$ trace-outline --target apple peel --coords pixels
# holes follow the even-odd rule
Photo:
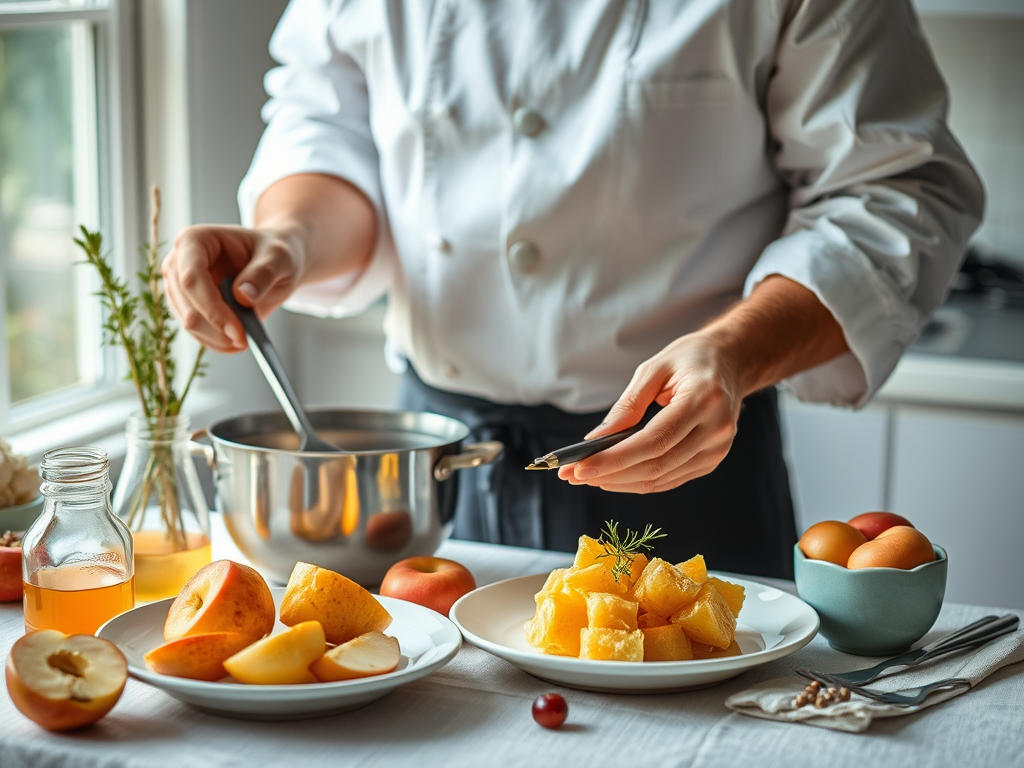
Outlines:
[[[194,635],[190,635],[172,640],[147,652],[144,657],[146,665],[150,670],[159,674],[213,682],[228,676],[223,662],[254,642],[253,637],[238,632],[217,632]]]

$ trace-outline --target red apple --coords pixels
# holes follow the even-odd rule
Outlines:
[[[908,526],[913,528],[912,524],[902,516],[887,512],[867,512],[859,515],[848,521],[849,525],[861,531],[869,541],[874,539],[882,532],[894,526]]]
[[[22,563],[22,551],[20,547],[0,546],[0,602],[21,601],[23,594]]]
[[[5,677],[8,692],[15,706],[27,717],[47,730],[60,731],[78,728],[99,720],[115,705],[122,693],[127,679],[127,662],[120,650],[111,642],[89,635],[66,635],[53,629],[28,633],[15,642],[6,661]]]
[[[452,606],[458,599],[476,588],[475,579],[469,570],[458,562],[431,556],[418,556],[399,561],[388,570],[381,585],[380,595],[406,600],[432,609],[447,617]]]

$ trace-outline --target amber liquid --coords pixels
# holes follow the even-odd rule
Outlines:
[[[134,548],[136,598],[141,602],[153,601],[176,596],[184,584],[201,568],[211,562],[211,544],[203,534],[190,532],[186,534],[186,549],[176,551],[173,539],[161,530],[133,532]]]
[[[42,629],[54,629],[67,634],[92,634],[108,620],[134,607],[135,600],[133,579],[124,580],[124,572],[93,564],[74,564],[37,570],[30,576],[34,583],[24,582],[24,613],[26,632]]]

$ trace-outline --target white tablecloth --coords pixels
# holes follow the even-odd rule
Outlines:
[[[823,768],[920,768],[934,766],[1024,766],[1024,669],[1019,665],[1001,670],[967,694],[918,714],[877,723],[865,734],[838,733],[801,725],[766,722],[729,712],[723,704],[727,696],[761,680],[784,675],[795,666],[824,667],[835,654],[820,637],[794,655],[709,689],[679,694],[647,695],[608,695],[564,689],[538,680],[468,644],[447,667],[360,710],[327,718],[285,723],[248,722],[203,714],[138,681],[130,680],[118,706],[98,725],[76,733],[54,734],[42,730],[16,712],[7,695],[0,697],[0,768],[156,767],[285,766],[300,768],[352,766],[555,766],[610,766],[636,768],[765,766]],[[438,554],[466,563],[481,584],[562,566],[570,560],[566,555],[451,541]],[[531,720],[531,701],[549,690],[563,694],[570,706],[568,723],[556,732],[542,729]],[[974,606],[946,604],[931,635],[938,635],[993,611]],[[23,629],[20,605],[0,604],[0,652],[5,656]]]

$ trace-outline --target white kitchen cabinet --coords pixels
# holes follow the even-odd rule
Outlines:
[[[1024,415],[1003,415],[903,406],[895,411],[892,459],[892,510],[906,517],[949,552],[947,600],[1024,609]]]
[[[887,472],[887,410],[884,406],[870,407],[858,412],[825,406],[801,403],[791,396],[783,394],[780,403],[785,448],[790,472],[790,481],[799,532],[819,521],[831,519],[846,520],[860,512],[884,509]]]

